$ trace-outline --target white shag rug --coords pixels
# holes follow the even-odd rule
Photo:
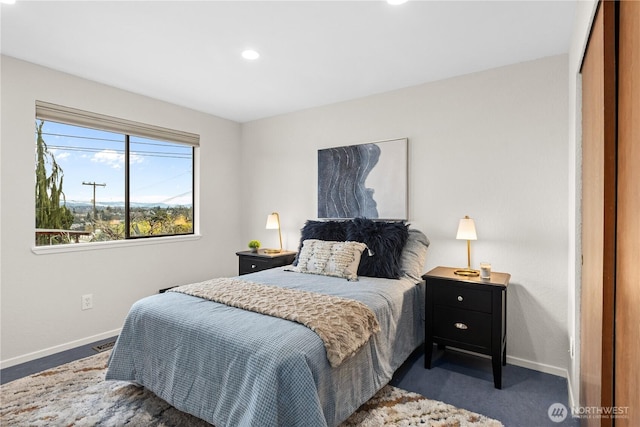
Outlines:
[[[168,427],[172,426],[207,427],[212,425],[176,409],[147,390],[127,382],[117,381],[104,381],[106,366],[110,350],[76,361],[5,384],[0,389],[0,426],[145,426]],[[481,415],[390,386],[386,386],[354,413],[341,427],[417,426],[460,427],[468,426],[481,427],[502,427],[500,422]]]

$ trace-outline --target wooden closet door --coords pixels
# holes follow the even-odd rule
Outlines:
[[[615,6],[613,2],[605,1],[600,3],[592,29],[581,71],[582,77],[582,249],[583,258],[581,289],[580,407],[607,407],[613,404],[613,341],[615,264],[616,122],[615,18]],[[611,426],[611,420],[594,418],[583,420],[584,426]]]
[[[637,426],[640,421],[640,371],[637,366],[640,355],[640,104],[640,1],[621,1],[620,6],[619,33],[618,142],[618,181],[616,303],[615,360],[615,391],[614,400],[616,407],[629,407],[628,418],[616,418],[615,426]]]

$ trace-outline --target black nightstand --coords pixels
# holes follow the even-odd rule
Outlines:
[[[239,275],[242,275],[268,269],[291,264],[295,258],[296,252],[288,251],[284,251],[272,254],[268,254],[260,250],[258,252],[246,251],[237,252],[236,254],[239,258]]]
[[[506,291],[511,274],[492,272],[489,279],[454,275],[455,268],[437,267],[422,276],[426,283],[425,368],[430,369],[434,342],[440,347],[449,346],[491,356],[495,388],[502,388],[502,366],[506,364],[506,316],[507,298]]]

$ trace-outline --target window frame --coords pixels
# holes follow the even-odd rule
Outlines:
[[[71,252],[81,250],[129,246],[134,242],[147,241],[143,244],[153,244],[163,242],[175,242],[196,239],[200,239],[198,222],[196,188],[196,158],[200,140],[200,136],[196,134],[133,121],[36,100],[35,105],[36,109],[35,120],[42,120],[121,134],[125,137],[124,144],[125,155],[124,164],[125,184],[124,193],[125,225],[125,239],[103,241],[53,245],[39,245],[33,244],[32,251],[37,254],[60,252]],[[192,173],[191,182],[193,226],[191,232],[185,233],[154,235],[131,235],[130,220],[130,140],[131,136],[152,139],[191,147],[191,165]]]

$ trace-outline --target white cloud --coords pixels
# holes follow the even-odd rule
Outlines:
[[[121,168],[124,164],[124,159],[125,157],[123,153],[119,153],[114,150],[105,149],[95,154],[90,160],[97,163],[102,163],[107,165],[113,168],[117,169]],[[141,156],[134,154],[130,154],[130,163],[139,163],[143,162],[143,158]]]
[[[55,149],[50,149],[49,151],[57,162],[64,159],[69,157],[71,154],[68,152],[62,151]]]
[[[94,154],[91,160],[94,162],[107,164],[113,168],[121,168],[124,162],[124,154],[120,154],[113,150],[104,150]]]

